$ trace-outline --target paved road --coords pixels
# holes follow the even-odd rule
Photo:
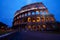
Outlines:
[[[60,34],[54,34],[43,32],[27,32],[21,31],[23,32],[17,32],[11,36],[10,37],[9,36],[7,40],[60,40]]]

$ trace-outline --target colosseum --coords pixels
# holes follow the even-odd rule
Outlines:
[[[14,14],[13,26],[15,29],[19,28],[24,30],[28,30],[33,31],[31,30],[36,31],[43,31],[50,30],[54,30],[55,27],[54,22],[56,21],[53,14],[50,13],[46,7],[42,2],[36,2],[38,3],[33,3],[25,6],[21,8],[21,9],[16,11],[15,16]]]

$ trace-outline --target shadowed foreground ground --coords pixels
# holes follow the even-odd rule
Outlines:
[[[23,32],[17,32],[13,34],[9,37],[3,38],[3,40],[60,40],[60,34],[55,34],[43,32],[29,32],[31,31],[26,32],[22,31]]]

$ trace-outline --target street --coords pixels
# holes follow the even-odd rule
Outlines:
[[[60,34],[55,34],[43,32],[33,32],[27,31],[29,32],[23,31],[19,32],[17,32],[13,34],[11,35],[13,36],[7,37],[4,39],[2,40],[60,40]]]

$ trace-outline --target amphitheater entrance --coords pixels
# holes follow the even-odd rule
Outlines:
[[[23,30],[25,30],[25,28],[26,24],[20,24],[20,28],[21,32]]]

